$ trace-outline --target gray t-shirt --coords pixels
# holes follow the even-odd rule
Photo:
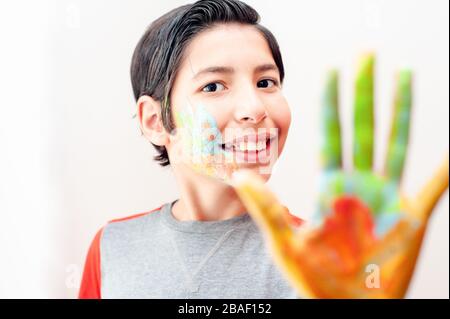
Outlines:
[[[130,219],[110,223],[105,226],[100,240],[101,280],[101,298],[298,298],[297,294],[273,262],[265,246],[262,234],[248,213],[224,221],[180,221],[174,218],[171,211],[174,202],[163,205],[159,210]]]

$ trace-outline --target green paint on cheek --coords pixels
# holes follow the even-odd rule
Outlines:
[[[181,129],[184,148],[191,159],[194,169],[207,175],[224,177],[233,166],[233,161],[229,158],[231,155],[224,151],[221,146],[222,140],[222,135],[215,119],[206,109],[203,105],[196,105],[195,111],[190,105],[180,112],[176,112],[175,116],[177,127]]]
[[[179,127],[185,131],[184,137],[189,145],[192,146],[192,155],[195,156],[216,155],[222,153],[223,151],[220,145],[222,138],[220,131],[217,126],[217,122],[211,114],[207,112],[206,108],[201,105],[198,105],[194,112],[190,106],[181,112],[177,112],[176,117],[178,120]]]

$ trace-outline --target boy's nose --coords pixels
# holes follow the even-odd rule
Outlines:
[[[256,114],[252,114],[249,116],[243,116],[239,121],[239,122],[243,122],[254,123],[255,124],[260,122],[266,118],[267,117],[267,113],[265,111],[263,112],[259,112]]]
[[[267,117],[267,113],[266,108],[264,104],[261,100],[257,93],[251,89],[244,92],[247,94],[241,94],[236,103],[235,116],[237,122],[244,123],[249,123],[256,124],[261,122]]]

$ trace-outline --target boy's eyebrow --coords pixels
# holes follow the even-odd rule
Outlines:
[[[212,67],[208,67],[201,70],[194,75],[193,79],[196,79],[201,75],[209,73],[233,73],[234,71],[235,70],[231,67],[219,66],[210,66]]]
[[[234,72],[234,70],[232,67],[220,66],[213,66],[202,69],[194,75],[193,79],[197,79],[200,76],[204,74],[213,73],[227,73],[229,74]],[[256,67],[254,70],[255,73],[260,73],[271,70],[278,71],[278,70],[277,66],[271,63],[266,63],[268,64],[263,64]]]
[[[278,71],[278,67],[275,65],[271,63],[266,64],[260,65],[259,66],[255,68],[255,73],[261,73],[267,71],[272,71],[270,70],[277,71]]]

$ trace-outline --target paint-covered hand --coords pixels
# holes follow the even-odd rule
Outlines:
[[[234,185],[244,204],[263,232],[275,260],[300,295],[317,298],[400,298],[404,297],[411,279],[429,218],[436,203],[448,187],[448,157],[417,196],[411,198],[403,195],[400,188],[403,168],[407,152],[412,96],[411,84],[412,78],[410,70],[403,70],[398,73],[392,125],[384,171],[380,173],[373,172],[374,126],[374,82],[373,77],[374,55],[367,55],[362,60],[355,84],[353,171],[343,170],[341,136],[338,106],[338,76],[336,71],[331,71],[328,77],[323,99],[324,131],[322,149],[323,170],[318,210],[314,219],[297,230],[293,230],[286,218],[285,209],[258,176],[247,172],[235,173]]]

